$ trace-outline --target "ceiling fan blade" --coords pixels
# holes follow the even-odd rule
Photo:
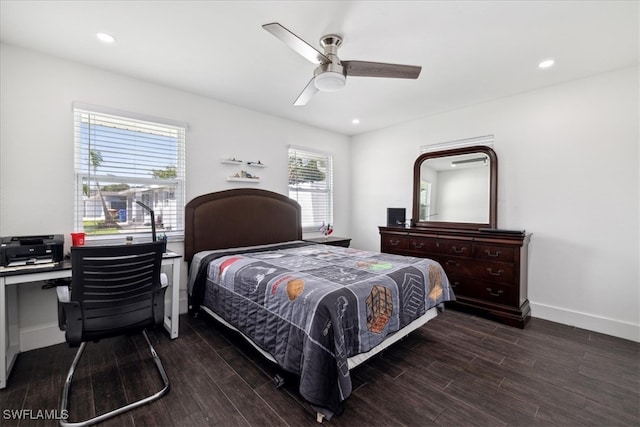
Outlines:
[[[318,91],[314,83],[315,77],[308,82],[308,83],[294,103],[294,106],[303,106],[307,104],[307,103]]]
[[[344,68],[347,76],[381,77],[390,78],[396,78],[417,79],[423,67],[417,66],[362,61],[342,61],[342,65]]]
[[[332,61],[323,54],[293,33],[278,23],[270,23],[261,26],[267,31],[279,39],[296,52],[315,64],[326,64]]]

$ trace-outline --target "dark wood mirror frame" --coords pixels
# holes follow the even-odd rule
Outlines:
[[[415,227],[424,228],[453,229],[468,229],[497,228],[497,197],[498,163],[497,156],[494,150],[487,146],[473,146],[447,150],[430,152],[422,154],[418,157],[414,164],[413,201],[413,206],[412,217],[415,223]],[[474,153],[482,153],[487,155],[490,159],[489,184],[489,223],[457,222],[433,221],[419,220],[420,205],[420,191],[421,169],[422,163],[428,159],[432,159]]]

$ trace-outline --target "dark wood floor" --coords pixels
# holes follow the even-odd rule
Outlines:
[[[462,426],[547,425],[570,426],[640,426],[639,403],[640,344],[534,318],[523,331],[449,309],[396,345],[352,372],[354,390],[342,415],[323,423],[329,426]],[[153,403],[105,422],[106,426],[206,426],[315,426],[315,412],[297,396],[295,379],[289,378],[284,388],[276,390],[270,377],[278,372],[249,346],[211,320],[190,318],[182,315],[179,339],[171,341],[163,330],[152,331],[150,335],[170,377],[171,389],[168,395]],[[141,396],[147,390],[160,387],[160,381],[151,364],[143,336],[116,338],[89,345],[74,379],[70,420],[89,417]],[[55,421],[9,419],[7,410],[28,409],[31,418],[38,418],[38,411],[58,409],[63,381],[75,351],[61,344],[20,354],[6,390],[0,391],[1,425],[56,425]]]

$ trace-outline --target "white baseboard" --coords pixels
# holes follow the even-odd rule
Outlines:
[[[563,308],[530,302],[532,317],[539,318],[580,328],[621,338],[637,342],[640,342],[640,325],[581,312],[570,310]]]
[[[65,333],[59,329],[57,321],[54,323],[48,323],[26,328],[20,328],[20,351],[23,352],[58,344],[65,342]],[[188,302],[186,297],[180,297],[180,314],[186,313],[188,309]]]
[[[20,351],[23,352],[39,348],[41,348],[65,342],[65,333],[59,329],[57,321],[55,323],[45,324],[34,327],[20,329]]]

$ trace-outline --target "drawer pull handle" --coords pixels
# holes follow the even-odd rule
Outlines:
[[[454,282],[449,285],[453,288],[457,288],[460,284],[460,282]]]
[[[459,249],[457,247],[453,246],[452,249],[453,252],[461,254],[465,252],[466,248],[467,247],[463,247]]]
[[[391,246],[395,246],[399,245],[400,241],[398,240],[389,240],[389,242]]]
[[[504,292],[503,290],[499,290],[496,292],[494,292],[492,288],[486,288],[486,289],[491,296],[500,297]]]
[[[488,249],[484,252],[490,257],[499,257],[501,253],[499,250],[494,253],[490,253],[492,252]]]
[[[451,265],[453,265],[457,267],[459,266],[459,263],[457,261],[453,260],[447,260],[445,264],[448,266]]]
[[[417,242],[413,242],[413,244],[414,248],[418,248],[419,249],[424,247],[424,243],[422,242],[421,242],[418,244]]]
[[[503,274],[504,272],[505,271],[501,269],[496,272],[495,273],[491,267],[488,267],[487,270],[488,271],[490,275],[497,276],[499,276]]]

